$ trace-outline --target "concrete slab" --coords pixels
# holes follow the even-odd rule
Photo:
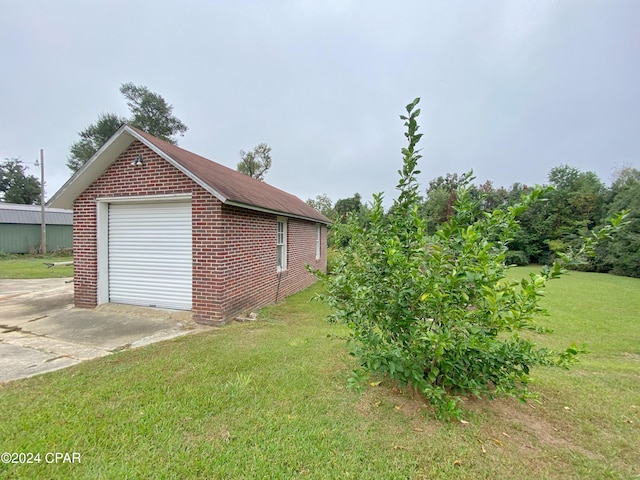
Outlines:
[[[107,355],[112,352],[106,349],[95,348],[52,338],[21,332],[11,332],[4,336],[2,343],[37,350],[44,353],[50,353],[80,360],[86,360]]]
[[[73,279],[71,278],[51,278],[49,279],[0,279],[0,301],[1,301],[10,297],[51,289],[71,284]]]
[[[142,316],[136,314],[137,308],[126,309],[122,308],[120,313],[110,312],[100,308],[92,310],[74,308],[52,316],[31,322],[23,327],[31,333],[76,344],[112,351],[129,347],[135,342],[154,335],[158,337],[166,334],[185,330],[182,324],[172,319],[163,310],[157,310],[154,315]]]
[[[49,372],[74,365],[80,362],[80,360],[58,355],[53,353],[46,353],[41,351],[0,342],[0,383]]]
[[[196,324],[191,318],[191,312],[180,312],[142,307],[112,304],[102,305],[95,309],[79,309],[73,307],[73,286],[64,279],[48,279],[44,280],[0,280],[0,383],[68,367],[83,361],[108,355],[116,351],[138,347],[192,333],[206,331],[214,328]]]
[[[13,327],[48,316],[53,312],[70,308],[73,303],[73,285],[70,278],[55,278],[57,279],[17,280],[0,279],[0,328]]]

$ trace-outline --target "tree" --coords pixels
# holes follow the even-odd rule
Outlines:
[[[29,205],[39,203],[41,191],[40,181],[35,176],[25,174],[25,168],[20,160],[15,158],[9,159],[5,158],[4,162],[0,164],[0,191],[3,195],[3,201],[8,203],[25,204]]]
[[[608,195],[605,186],[594,172],[582,172],[577,168],[566,165],[561,165],[551,169],[548,175],[549,184],[553,187],[545,193],[544,202],[537,202],[519,217],[519,229],[509,246],[511,252],[509,259],[518,259],[517,263],[531,262],[546,264],[553,262],[554,255],[572,249],[580,248],[582,238],[601,224]],[[506,193],[505,201],[508,206],[519,202],[522,195],[530,192],[531,188],[516,182]],[[580,264],[579,268],[592,270],[594,265],[590,262],[586,264]]]
[[[332,200],[325,194],[320,194],[322,195],[317,195],[315,199],[308,199],[306,203],[320,212],[328,218],[333,220],[335,213]]]
[[[508,195],[508,191],[503,187],[495,189],[492,181],[486,180],[484,184],[481,184],[478,188],[478,192],[480,196],[483,211],[491,211],[497,208],[504,206],[506,203]]]
[[[582,172],[577,168],[566,165],[562,165],[551,169],[548,176],[551,185],[555,187],[549,198],[551,212],[556,218],[556,237],[560,238],[562,235],[575,234],[576,228],[594,226],[601,218],[605,192],[605,187],[595,172]]]
[[[80,169],[107,141],[121,126],[127,122],[127,119],[112,113],[101,113],[96,123],[90,125],[79,133],[80,139],[71,146],[66,166],[74,172]]]
[[[623,209],[629,209],[628,225],[618,236],[607,243],[604,252],[599,252],[604,259],[604,263],[614,274],[640,278],[640,170],[630,167],[625,167],[616,173],[615,179],[611,186],[612,200],[609,206],[609,216]]]
[[[519,216],[519,225],[508,245],[509,251],[507,258],[509,264],[526,264],[530,262],[542,264],[550,264],[552,260],[548,242],[551,237],[553,229],[553,217],[549,213],[549,202],[546,201],[551,191],[546,191],[544,201],[539,201],[533,204]],[[507,190],[506,205],[511,206],[520,203],[522,198],[532,192],[533,188],[523,184],[516,182]]]
[[[266,143],[261,143],[252,150],[246,153],[244,150],[240,150],[241,161],[237,165],[237,170],[242,173],[263,182],[265,173],[270,169],[272,163],[271,156],[271,149]]]
[[[480,214],[481,203],[466,187],[458,190],[453,216],[431,235],[427,232],[425,219],[419,213],[420,203],[417,162],[421,158],[416,147],[422,135],[417,133],[417,99],[406,107],[405,123],[408,146],[402,149],[403,163],[397,188],[401,192],[389,213],[385,215],[380,194],[375,195],[365,229],[351,214],[348,222],[335,224],[337,235],[350,238],[330,275],[317,272],[327,288],[326,300],[333,308],[332,320],[346,324],[350,330],[349,346],[362,367],[352,375],[351,384],[357,386],[371,373],[394,379],[402,385],[409,384],[424,394],[440,416],[460,416],[458,399],[460,395],[489,396],[510,395],[525,399],[533,396],[528,387],[530,370],[536,366],[569,366],[581,349],[572,346],[560,354],[538,346],[521,331],[531,330],[542,333],[535,320],[544,311],[539,303],[547,281],[560,275],[563,271],[561,262],[521,280],[510,279],[504,259],[508,244],[517,228],[517,218],[549,189],[538,187],[522,197],[518,204]],[[594,239],[590,239],[574,258],[561,257],[565,265],[592,250]]]
[[[173,115],[173,106],[167,103],[165,99],[160,95],[151,91],[145,86],[137,86],[132,83],[121,84],[120,91],[126,99],[132,116],[129,122],[131,125],[144,131],[156,137],[173,144],[177,143],[175,137],[178,133],[181,137],[189,129],[183,122]]]
[[[357,216],[361,214],[364,210],[364,206],[361,200],[361,195],[358,193],[354,193],[356,194],[352,197],[337,200],[335,204],[334,208],[336,215],[339,219],[346,218],[347,214],[352,213]]]
[[[447,173],[445,177],[440,176],[430,181],[426,193],[426,199],[423,203],[421,209],[426,217],[428,230],[432,233],[436,230],[438,226],[448,220],[454,213],[453,207],[457,197],[458,190],[468,186],[473,179],[472,172],[468,172],[458,176],[457,172],[452,174]]]
[[[151,91],[145,86],[137,86],[132,83],[121,84],[120,91],[127,101],[131,116],[129,119],[113,113],[104,113],[100,114],[96,123],[90,125],[79,133],[80,139],[71,146],[66,165],[74,173],[91,158],[122,125],[127,123],[169,143],[176,144],[175,135],[183,135],[188,129],[186,125],[172,114],[173,107],[167,103],[163,97]]]
[[[606,196],[605,186],[594,172],[582,172],[577,168],[566,165],[561,165],[551,169],[548,176],[550,183],[554,188],[548,195],[548,203],[545,207],[544,216],[542,220],[546,226],[546,230],[540,237],[547,245],[549,254],[554,255],[572,248],[574,249],[581,243],[581,238],[595,227],[601,221],[604,211],[604,203]],[[579,267],[590,269],[587,264]]]

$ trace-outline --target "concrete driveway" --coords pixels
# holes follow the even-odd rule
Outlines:
[[[94,309],[79,309],[73,307],[73,285],[70,279],[10,280],[0,279],[0,383],[31,376],[67,367],[89,359],[100,357],[125,349],[137,347],[187,334],[212,329],[193,323],[190,312],[181,312],[113,304],[106,304]]]

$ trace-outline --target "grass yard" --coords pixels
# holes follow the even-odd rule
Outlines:
[[[325,322],[326,306],[309,300],[317,286],[262,311],[259,321],[232,325],[205,333],[123,352],[57,372],[0,386],[0,452],[29,452],[42,454],[41,464],[21,465],[0,463],[0,478],[152,478],[253,479],[257,478],[362,479],[638,479],[640,472],[640,279],[576,272],[551,283],[545,302],[553,314],[543,322],[555,328],[555,334],[539,338],[540,343],[558,348],[574,343],[585,343],[590,351],[572,371],[540,370],[534,373],[540,401],[524,405],[510,399],[465,401],[465,422],[437,422],[419,396],[399,391],[386,382],[366,388],[362,395],[346,390],[346,379],[355,362],[345,349],[346,329]],[[81,453],[80,464],[45,464],[45,452]],[[529,269],[514,270],[523,276]]]
[[[44,263],[63,262],[72,261],[74,257],[68,256],[61,256],[51,255],[39,256],[27,255],[9,255],[0,257],[0,279],[32,279],[73,277],[73,266],[57,266],[49,268]]]

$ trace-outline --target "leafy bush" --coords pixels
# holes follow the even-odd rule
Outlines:
[[[334,247],[329,247],[327,250],[327,273],[330,274],[333,272],[336,265],[339,261],[341,256],[342,251],[338,248]]]
[[[526,253],[520,250],[508,250],[505,254],[505,263],[508,265],[525,266],[529,264],[530,262],[529,258]]]
[[[380,374],[420,390],[443,417],[460,415],[459,396],[474,395],[480,396],[511,395],[524,399],[531,396],[528,386],[530,369],[540,365],[568,366],[580,350],[572,346],[560,354],[537,346],[532,341],[519,335],[524,330],[542,331],[535,323],[535,316],[545,313],[538,303],[548,279],[559,276],[563,270],[560,263],[520,281],[507,279],[506,246],[518,229],[516,218],[547,191],[540,187],[523,196],[519,204],[481,214],[479,201],[473,199],[466,187],[459,190],[452,217],[430,236],[418,209],[420,202],[417,163],[420,158],[416,146],[422,135],[417,133],[417,99],[406,107],[408,116],[401,116],[407,128],[408,147],[401,149],[404,159],[397,187],[401,193],[386,215],[382,206],[383,194],[376,194],[365,228],[356,217],[334,226],[338,237],[346,239],[341,255],[335,258],[331,275],[318,274],[324,281],[327,291],[325,298],[333,308],[332,320],[345,323],[351,330],[349,346],[363,368],[355,373],[350,383],[359,384],[368,373]],[[563,257],[566,263],[572,259]]]

